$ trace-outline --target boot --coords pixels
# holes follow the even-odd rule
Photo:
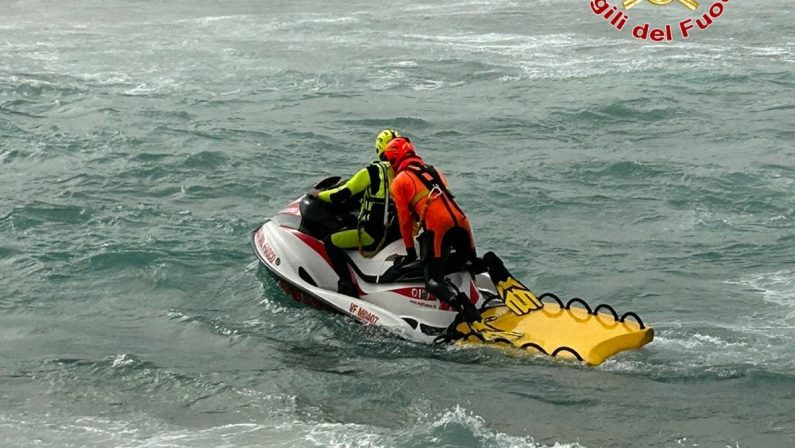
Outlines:
[[[338,280],[338,288],[337,292],[341,294],[353,297],[358,298],[358,291],[355,285],[351,281],[347,280]]]

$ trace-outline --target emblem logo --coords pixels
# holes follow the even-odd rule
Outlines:
[[[694,11],[699,7],[698,1],[694,0],[676,0],[680,3],[686,7]],[[623,7],[628,10],[635,6],[643,0],[622,0]],[[647,0],[648,2],[658,6],[663,6],[671,3],[675,0]]]
[[[622,11],[619,5],[612,5],[609,0],[589,0],[590,8],[594,14],[602,19],[618,32],[629,32],[631,36],[638,40],[657,42],[669,42],[681,39],[687,39],[696,32],[705,31],[713,25],[725,12],[726,6],[732,0],[713,0],[712,4],[703,8],[707,11],[695,16],[684,18],[677,23],[668,23],[660,27],[654,27],[648,22],[633,22],[630,18],[628,12],[644,0],[621,0]],[[664,6],[676,2],[693,11],[699,10],[700,4],[698,0],[645,0],[656,6]]]

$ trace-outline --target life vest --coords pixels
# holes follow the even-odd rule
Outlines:
[[[370,186],[365,190],[362,198],[360,212],[358,218],[359,226],[367,231],[372,236],[377,239],[386,232],[386,228],[389,223],[390,218],[394,216],[394,206],[390,197],[390,186],[394,175],[388,162],[378,161],[368,166],[367,168],[370,179]]]
[[[408,158],[401,163],[399,170],[409,172],[424,185],[425,189],[417,192],[411,203],[411,209],[415,214],[414,219],[424,227],[425,223],[425,213],[433,200],[441,200],[452,219],[455,226],[459,226],[458,217],[465,217],[465,215],[454,199],[454,195],[448,189],[437,170],[433,166],[424,164],[421,158],[415,157]],[[421,211],[417,209],[417,204],[424,199],[427,199]]]

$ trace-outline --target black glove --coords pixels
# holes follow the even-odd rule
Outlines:
[[[417,260],[417,253],[415,248],[408,248],[407,251],[407,255],[403,256],[400,256],[395,259],[394,266],[401,267],[406,265],[412,262]]]

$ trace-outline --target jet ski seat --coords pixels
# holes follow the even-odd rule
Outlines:
[[[390,266],[379,275],[366,274],[362,268],[353,260],[350,253],[348,253],[348,263],[361,278],[369,283],[383,284],[403,282],[409,282],[424,281],[424,269],[422,260],[417,260],[402,266],[394,266],[391,261],[386,261]],[[445,270],[445,275],[465,271],[476,273],[484,271],[475,269],[471,263],[455,263],[447,266]]]

